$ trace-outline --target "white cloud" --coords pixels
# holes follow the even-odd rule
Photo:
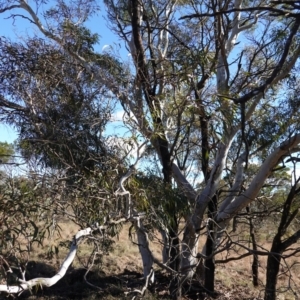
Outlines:
[[[133,114],[131,112],[129,117],[128,118],[128,114],[126,114],[124,110],[119,110],[121,111],[118,111],[113,114],[112,114],[111,118],[111,122],[116,122],[129,121],[129,119],[134,120],[132,121],[137,122],[137,120]]]
[[[108,45],[104,45],[102,48],[102,52],[108,52],[112,50],[112,46],[107,44]]]
[[[111,119],[112,122],[118,122],[123,121],[124,114],[125,114],[124,110],[119,110],[121,111],[118,111],[112,114]]]

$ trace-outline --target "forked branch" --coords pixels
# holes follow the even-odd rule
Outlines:
[[[31,290],[35,286],[44,286],[48,287],[52,286],[58,282],[58,281],[64,277],[69,267],[75,258],[78,246],[83,237],[90,235],[94,229],[90,227],[79,231],[77,233],[74,237],[70,249],[69,253],[64,261],[61,266],[58,272],[53,277],[49,278],[45,278],[41,277],[32,279],[27,281],[19,279],[19,285],[14,285],[12,286],[5,284],[0,285],[0,292],[5,292],[11,294],[20,294],[26,290]]]

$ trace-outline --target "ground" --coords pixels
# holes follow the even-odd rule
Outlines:
[[[55,285],[49,288],[41,287],[35,288],[31,291],[25,291],[19,298],[24,299],[58,300],[63,299],[133,299],[139,299],[139,293],[134,290],[142,290],[144,282],[142,276],[142,264],[137,246],[132,243],[128,236],[128,226],[127,225],[115,239],[114,250],[103,256],[101,263],[97,263],[86,276],[86,280],[84,279],[87,269],[91,247],[89,245],[81,244],[76,258],[64,277]],[[257,288],[252,285],[251,269],[252,257],[250,256],[242,260],[230,262],[226,264],[218,264],[216,270],[216,295],[207,295],[197,279],[185,286],[185,294],[184,299],[255,300],[263,299],[264,291],[264,282],[266,263],[266,257],[260,257],[260,284]],[[61,247],[59,253],[50,257],[47,249],[62,240],[71,240],[78,228],[67,223],[63,223],[60,230],[63,235],[48,240],[43,247],[34,248],[33,259],[27,264],[27,279],[39,277],[51,277],[56,273],[68,251],[67,247]],[[163,299],[170,299],[168,289],[171,280],[164,272],[159,269],[156,273],[157,283],[146,292],[144,299],[148,300]],[[290,290],[278,294],[278,300],[288,300],[297,299]],[[294,281],[293,286],[299,289],[298,275],[299,268],[296,263],[292,270]],[[151,246],[156,257],[160,256],[160,244],[153,242]],[[283,287],[289,278],[283,272],[279,278],[278,284]],[[236,255],[233,248],[232,252],[220,254],[216,259],[221,259],[230,256]],[[268,249],[271,241],[264,237],[265,241],[260,241],[264,248]],[[7,295],[1,294],[0,299],[7,299]],[[246,238],[239,234],[239,238]],[[299,258],[292,258],[296,262]]]

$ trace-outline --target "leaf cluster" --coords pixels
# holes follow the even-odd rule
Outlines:
[[[173,187],[170,185],[166,185],[162,178],[155,175],[139,173],[129,180],[128,189],[131,191],[133,200],[138,210],[146,212],[149,218],[149,223],[159,228],[164,224],[164,226],[174,228],[174,221],[182,218],[188,213],[189,209],[188,201],[180,189]]]
[[[13,145],[6,142],[0,142],[0,164],[9,161],[9,160],[14,153],[14,147]]]

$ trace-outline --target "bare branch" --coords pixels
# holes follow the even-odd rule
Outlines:
[[[10,294],[14,294],[21,293],[26,290],[31,289],[35,286],[45,286],[49,287],[53,285],[59,281],[65,275],[68,268],[73,261],[76,255],[77,250],[79,243],[82,238],[91,234],[93,230],[92,228],[85,228],[87,229],[80,230],[75,236],[71,245],[69,253],[66,258],[62,264],[60,269],[57,274],[50,278],[37,278],[26,281],[19,279],[20,284],[15,286],[5,285],[0,285],[0,291],[5,292]]]
[[[16,8],[21,8],[21,5],[10,5],[12,6],[5,7],[1,9],[0,8],[0,13],[6,12],[6,11],[15,9]]]
[[[296,17],[299,15],[296,13],[292,13],[291,11],[287,11],[273,7],[269,6],[259,6],[255,7],[237,8],[233,8],[228,10],[222,11],[218,11],[211,13],[197,13],[183,16],[179,19],[189,19],[198,18],[209,17],[213,17],[225,14],[229,14],[235,12],[247,12],[251,11],[256,12],[258,11],[263,12],[271,12],[280,15],[284,15],[290,17]]]

